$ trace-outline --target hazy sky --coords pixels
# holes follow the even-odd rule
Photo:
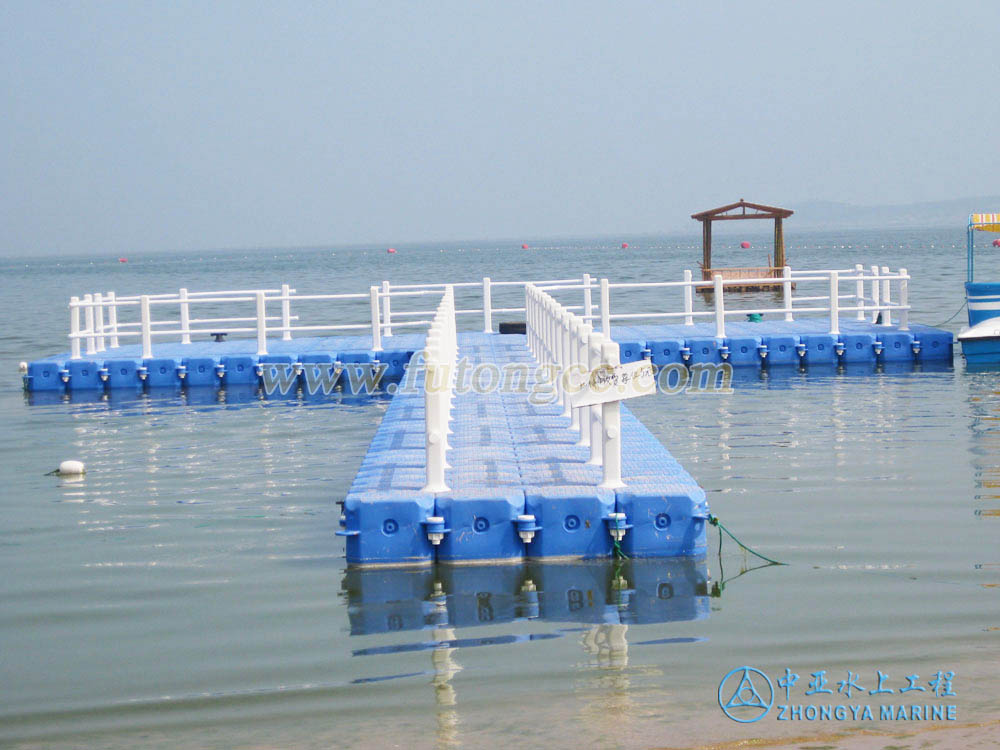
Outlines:
[[[998,193],[1000,100],[993,88],[1000,73],[999,2],[497,2],[235,3],[209,2],[57,3],[7,0],[0,5],[0,253],[146,250],[649,232],[687,226],[689,213],[742,197],[794,207],[805,200],[898,203]]]

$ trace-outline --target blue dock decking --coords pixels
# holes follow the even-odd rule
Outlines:
[[[560,406],[532,403],[534,361],[521,336],[464,333],[459,335],[459,356],[474,365],[526,365],[524,387],[459,393],[455,396],[446,481],[451,491],[436,495],[423,492],[425,475],[423,387],[400,389],[394,396],[344,503],[343,530],[337,533],[347,536],[347,562],[357,565],[481,562],[517,562],[527,558],[597,558],[610,556],[614,546],[606,521],[611,513],[624,513],[631,526],[620,545],[628,557],[695,555],[705,552],[705,521],[708,511],[704,492],[656,439],[627,409],[622,408],[623,478],[628,487],[615,491],[600,489],[601,468],[587,464],[590,449],[580,446]],[[436,548],[427,538],[427,518],[443,518],[444,538]],[[523,543],[517,531],[526,527],[519,516],[533,515],[531,542]]]
[[[253,339],[236,339],[222,342],[156,343],[154,357],[143,360],[139,345],[127,345],[72,360],[68,351],[29,363],[24,382],[26,391],[70,391],[124,388],[221,385],[249,385],[261,383],[260,365],[381,363],[385,365],[385,381],[400,379],[412,354],[424,348],[423,332],[384,337],[381,351],[373,351],[371,336],[315,337],[268,341],[268,354],[258,356]],[[839,334],[830,334],[826,318],[806,318],[794,321],[727,322],[725,338],[716,338],[712,323],[612,326],[612,338],[621,345],[621,362],[637,361],[647,355],[656,366],[728,362],[734,366],[823,365],[893,362],[952,361],[954,337],[950,332],[917,324],[902,332],[897,326],[875,325],[865,321],[841,320]]]

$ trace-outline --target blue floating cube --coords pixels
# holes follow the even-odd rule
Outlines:
[[[175,360],[171,358],[156,358],[144,360],[143,364],[146,368],[146,383],[149,387],[156,388],[172,387],[178,385],[180,381],[177,371],[177,364]]]
[[[874,346],[876,338],[875,334],[869,333],[843,333],[840,338],[844,346],[843,361],[847,363],[855,363],[874,362],[876,358]]]
[[[464,560],[487,561],[508,561],[521,559],[524,554],[524,545],[518,535],[515,525],[516,518],[524,512],[525,502],[523,492],[519,489],[502,490],[489,487],[463,489],[460,496],[448,495],[438,496],[436,500],[437,515],[443,517],[450,532],[446,534],[437,551],[438,562],[452,562]]]
[[[427,565],[433,562],[436,550],[428,539],[425,526],[426,519],[435,515],[433,495],[414,492],[350,492],[344,502],[345,526],[337,535],[347,536],[346,553],[348,563],[354,565]]]
[[[665,488],[652,484],[647,485],[635,484],[617,491],[617,511],[625,513],[627,521],[634,527],[626,533],[621,545],[624,552],[630,557],[667,557],[704,554],[706,549],[706,519],[709,512],[704,492],[699,488],[683,489]]]
[[[186,369],[186,374],[185,381],[189,387],[207,386],[219,384],[220,379],[217,374],[216,367],[217,362],[214,358],[208,357],[192,357],[190,358],[185,358],[182,363]]]
[[[913,345],[914,336],[910,333],[901,331],[886,331],[879,336],[883,346],[881,359],[886,362],[899,362],[910,361],[914,360]]]
[[[763,342],[767,347],[767,365],[784,365],[797,364],[799,359],[797,347],[799,343],[799,336],[786,334],[763,336]]]
[[[133,359],[115,359],[113,360],[105,360],[104,365],[108,372],[108,379],[107,384],[110,389],[124,388],[132,388],[141,387],[142,384],[138,375],[138,362]]]
[[[29,363],[28,372],[25,377],[26,387],[29,391],[65,390],[65,385],[61,376],[62,365],[54,361],[37,361]]]
[[[647,346],[650,350],[652,362],[659,367],[684,362],[681,350],[685,344],[683,338],[667,338],[647,342]]]
[[[729,351],[728,362],[734,366],[753,365],[760,364],[759,348],[761,341],[760,337],[734,337],[726,340]]]
[[[690,350],[690,358],[687,364],[717,363],[721,363],[722,361],[719,349],[723,342],[722,340],[711,337],[686,338],[686,345]]]
[[[224,369],[224,377],[223,381],[226,386],[257,384],[258,378],[255,369],[255,358],[248,356],[228,355],[221,357],[220,362]]]
[[[802,334],[801,341],[805,348],[804,361],[808,364],[830,364],[838,362],[836,348],[838,337],[832,334]]]
[[[525,513],[536,516],[536,524],[542,528],[526,547],[526,556],[534,558],[566,557],[571,558],[597,558],[610,556],[612,548],[612,540],[604,520],[615,508],[614,493],[591,486],[525,487]]]
[[[104,390],[104,383],[100,378],[98,362],[89,360],[69,360],[66,364],[70,379],[68,385],[71,390],[97,389]]]

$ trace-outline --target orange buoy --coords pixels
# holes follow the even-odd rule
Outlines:
[[[621,248],[623,249],[627,249],[629,248],[629,244],[626,242],[622,242],[621,244]]]
[[[740,245],[742,249],[748,249],[751,247],[751,243],[747,241],[743,241]]]
[[[527,244],[522,244],[520,248],[526,250],[529,249],[529,245]]]
[[[387,253],[392,254],[396,254],[397,252],[398,251],[394,248],[390,247],[389,249],[388,247]]]

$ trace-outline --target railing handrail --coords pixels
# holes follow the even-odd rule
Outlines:
[[[527,313],[527,307],[494,307],[493,288],[532,287],[547,294],[582,292],[583,304],[560,304],[586,322],[600,322],[601,331],[609,331],[612,321],[684,318],[684,325],[693,325],[696,318],[716,317],[718,335],[724,335],[726,319],[745,314],[780,315],[791,322],[796,314],[829,314],[831,332],[838,331],[840,313],[855,313],[859,321],[871,314],[873,323],[882,314],[882,322],[890,325],[895,314],[903,331],[908,327],[908,274],[905,267],[893,272],[887,266],[856,264],[853,269],[793,270],[784,266],[781,276],[727,280],[716,273],[711,280],[697,278],[687,269],[681,281],[598,281],[586,273],[579,278],[530,281],[493,281],[487,276],[480,282],[437,283],[394,285],[386,281],[364,293],[300,293],[286,284],[274,289],[207,291],[192,292],[182,288],[176,293],[119,297],[113,292],[90,294],[69,300],[71,357],[79,360],[84,342],[87,355],[118,347],[120,338],[141,335],[144,357],[152,357],[152,341],[179,335],[182,344],[190,343],[192,335],[206,333],[256,333],[259,354],[266,354],[269,335],[279,334],[288,341],[297,333],[370,330],[374,351],[382,350],[382,338],[392,336],[393,326],[411,328],[432,326],[434,310],[392,310],[392,300],[416,299],[441,294],[446,290],[481,288],[482,307],[453,308],[454,316],[483,315],[483,331],[492,332],[494,313]],[[306,324],[290,312],[293,303],[332,301],[360,301],[369,299],[368,323]],[[683,296],[682,311],[658,310],[614,314],[611,310],[611,292],[618,294],[647,289],[679,289]],[[781,307],[729,308],[724,298],[727,288],[765,283],[781,291]],[[190,316],[193,304],[224,305],[229,303],[255,305],[254,315]],[[714,291],[713,310],[694,310],[694,291]],[[795,284],[826,283],[826,294],[793,295]],[[154,320],[153,311],[176,306],[178,311],[166,319]],[[119,320],[119,312],[139,307],[139,320]],[[280,315],[267,316],[267,305],[280,304]],[[841,294],[840,283],[854,284],[849,294]],[[230,325],[235,323],[256,323],[253,328]],[[600,302],[594,305],[593,290],[600,292]]]

